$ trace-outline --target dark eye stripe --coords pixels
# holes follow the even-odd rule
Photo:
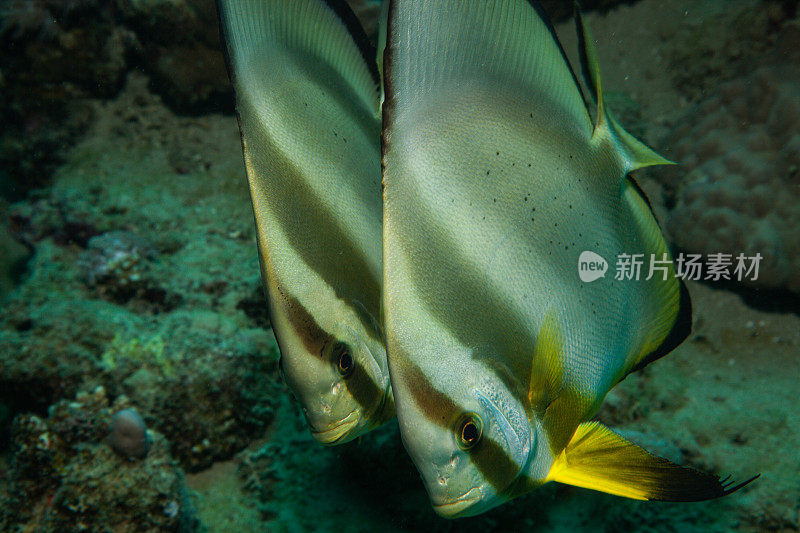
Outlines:
[[[362,413],[369,416],[380,413],[372,413],[372,411],[378,407],[378,404],[383,398],[385,391],[380,387],[376,383],[361,365],[356,362],[352,373],[344,382],[345,387],[362,409]]]
[[[471,461],[498,494],[509,486],[509,485],[518,475],[520,468],[498,443],[491,439],[484,436],[475,447],[469,451]]]
[[[316,355],[321,358],[325,357],[324,349],[327,344],[334,342],[334,336],[325,331],[303,305],[294,297],[289,295],[280,287],[277,286],[273,288],[277,293],[278,298],[283,304],[283,308],[287,318],[292,325],[294,330],[309,353]],[[365,331],[370,332],[371,326],[368,330],[365,323]],[[359,319],[363,318],[359,315]]]
[[[398,366],[402,374],[401,378],[408,388],[411,396],[425,417],[434,424],[444,428],[450,428],[462,411],[447,395],[442,393],[432,386],[419,367],[403,356]]]
[[[418,366],[404,358],[399,365],[404,383],[409,387],[411,396],[425,417],[431,422],[449,431],[453,431],[455,422],[461,414],[467,411],[464,407],[459,406],[448,396],[435,388],[425,376]],[[475,447],[469,450],[470,460],[497,492],[506,489],[519,473],[519,467],[500,445],[491,439],[484,436]]]

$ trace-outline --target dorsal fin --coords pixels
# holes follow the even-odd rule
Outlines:
[[[576,1],[576,24],[580,44],[579,48],[583,75],[593,99],[597,106],[594,136],[608,137],[626,162],[627,170],[631,171],[649,166],[670,164],[674,163],[660,155],[625,130],[616,120],[609,110],[604,98],[601,75],[594,41],[589,28],[582,14],[579,4]]]
[[[383,0],[380,8],[378,29],[377,52],[376,60],[380,81],[380,107],[382,108],[385,97],[384,84],[384,57],[387,40],[389,9],[390,0]]]
[[[308,57],[317,57],[319,61],[327,64],[353,87],[354,92],[373,109],[379,79],[374,50],[356,17],[344,0],[216,0],[222,29],[226,37],[230,76],[233,80],[240,74],[239,69],[249,69],[249,62],[254,60],[267,49],[273,46],[300,51]]]

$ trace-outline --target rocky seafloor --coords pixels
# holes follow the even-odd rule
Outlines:
[[[598,418],[645,446],[676,461],[743,479],[760,472],[762,477],[741,491],[717,501],[689,504],[635,502],[555,483],[476,518],[447,521],[436,516],[392,423],[350,444],[323,448],[311,436],[278,371],[276,349],[262,296],[253,224],[237,129],[209,2],[199,0],[97,1],[7,0],[0,5],[0,86],[3,90],[0,171],[0,531],[378,531],[477,529],[483,531],[800,531],[800,436],[797,402],[800,392],[800,31],[796,2],[755,0],[586,2],[595,36],[610,103],[624,125],[681,165],[637,174],[674,248],[685,253],[761,253],[765,256],[757,282],[689,283],[694,305],[694,332],[674,353],[624,380],[608,397]],[[136,409],[148,428],[145,458],[116,453],[111,428],[115,412]],[[575,59],[574,27],[568,20],[556,25],[569,56]],[[375,6],[369,2],[353,2],[373,29]],[[563,21],[569,1],[545,4]],[[164,28],[181,23],[181,35]]]

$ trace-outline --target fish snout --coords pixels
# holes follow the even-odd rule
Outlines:
[[[434,497],[431,493],[431,502],[436,513],[445,518],[455,518],[461,516],[469,516],[475,514],[470,511],[475,508],[477,504],[483,500],[484,495],[482,487],[473,487],[464,493],[455,497],[445,498]]]
[[[484,500],[486,490],[484,485],[475,483],[473,479],[466,483],[463,461],[469,461],[468,457],[464,457],[462,453],[454,452],[447,460],[434,463],[430,463],[431,467],[424,476],[427,489],[432,506],[437,513],[446,518],[452,518],[463,515]]]

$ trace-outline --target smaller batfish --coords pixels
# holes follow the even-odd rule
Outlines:
[[[326,444],[348,442],[394,416],[394,410],[381,327],[379,323],[381,279],[381,225],[379,91],[375,56],[353,13],[342,0],[218,0],[218,9],[228,53],[229,73],[234,87],[245,162],[255,217],[261,269],[273,327],[281,352],[281,370],[302,407],[315,438]]]

